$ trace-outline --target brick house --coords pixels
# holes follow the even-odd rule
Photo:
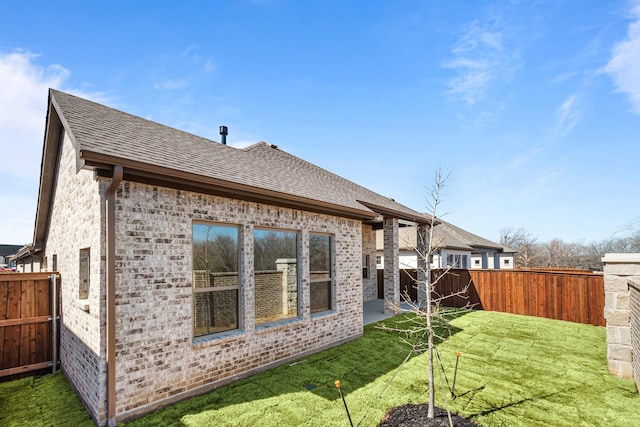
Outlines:
[[[61,300],[60,353],[62,369],[96,422],[102,425],[130,419],[191,395],[199,394],[263,370],[362,336],[362,301],[376,298],[376,229],[384,228],[387,273],[385,298],[399,302],[398,227],[426,221],[421,214],[264,142],[240,150],[171,128],[58,91],[50,90],[33,245],[28,255],[38,255],[45,269],[61,273]]]

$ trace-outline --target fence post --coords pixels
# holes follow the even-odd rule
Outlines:
[[[51,305],[52,330],[52,373],[55,373],[57,370],[57,309],[57,274],[53,274],[48,277],[51,281],[51,286],[52,292],[51,301],[52,307]]]
[[[606,253],[602,260],[604,264],[605,298],[605,306],[604,313],[606,321],[608,367],[611,374],[625,378],[633,378],[633,359],[631,321],[631,313],[629,280],[640,275],[640,254],[625,253],[615,254]]]

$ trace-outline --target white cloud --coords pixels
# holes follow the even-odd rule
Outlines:
[[[2,209],[0,209],[0,244],[23,244],[32,240],[40,167],[49,87],[58,88],[69,76],[70,72],[60,65],[39,66],[34,63],[38,55],[23,51],[15,51],[10,53],[0,53],[0,80],[2,84],[2,93],[0,97],[0,149],[2,165],[0,169],[0,180],[3,184],[2,195]]]
[[[571,131],[571,129],[579,122],[580,110],[576,100],[577,98],[575,94],[573,94],[566,99],[558,108],[556,111],[556,130],[560,135],[564,135]]]
[[[0,149],[4,156],[9,155],[17,161],[3,162],[1,175],[6,179],[37,181],[38,176],[44,131],[48,94],[48,89],[52,87],[58,88],[69,75],[69,71],[59,65],[53,65],[42,67],[34,64],[37,55],[27,52],[18,51],[6,54],[0,53],[0,81],[2,81],[2,96],[0,96]]]
[[[612,76],[617,92],[626,94],[634,112],[640,115],[640,10],[640,2],[636,2],[631,11],[634,21],[629,24],[627,36],[624,40],[616,44],[613,49],[612,58],[606,66],[604,70]]]
[[[557,183],[561,176],[561,171],[550,170],[544,172],[537,176],[530,176],[528,183],[521,188],[518,195],[518,200],[526,200],[528,204],[534,202],[538,203],[540,199],[544,199],[548,200],[551,194],[557,186]]]
[[[517,171],[524,167],[539,155],[542,151],[541,147],[536,147],[511,158],[506,164],[506,171],[509,172]]]
[[[443,67],[456,71],[456,76],[450,79],[448,93],[455,97],[463,100],[467,105],[472,106],[478,101],[483,99],[488,88],[497,81],[506,80],[516,67],[513,61],[512,56],[504,46],[502,32],[494,29],[488,28],[474,21],[471,25],[458,40],[452,50],[452,59],[443,63]]]
[[[159,89],[174,90],[186,88],[189,85],[187,81],[183,79],[174,80],[166,79],[161,81],[154,83],[154,89]]]

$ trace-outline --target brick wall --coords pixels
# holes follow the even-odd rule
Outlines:
[[[263,319],[277,317],[283,315],[283,299],[282,295],[283,289],[283,271],[257,271],[254,278],[255,284],[255,299],[260,302],[255,311],[255,317]]]
[[[95,418],[103,418],[105,411],[105,356],[103,339],[105,325],[104,300],[105,296],[104,267],[104,204],[101,194],[105,190],[106,180],[95,180],[92,173],[82,170],[76,173],[75,153],[69,139],[65,134],[60,151],[60,161],[55,182],[56,188],[51,207],[51,220],[47,236],[45,257],[51,260],[55,254],[57,261],[57,269],[62,275],[61,288],[60,356],[62,370]],[[88,294],[86,299],[80,299],[80,253],[81,249],[88,249],[89,261],[88,265],[89,273]]]
[[[116,243],[117,321],[117,398],[118,414],[123,419],[154,409],[158,405],[223,384],[240,375],[357,337],[362,334],[362,227],[359,221],[128,182],[123,182],[116,196]],[[240,268],[241,330],[215,337],[193,340],[191,234],[193,220],[238,224],[241,228],[241,263]],[[255,298],[261,298],[253,272],[253,227],[273,227],[297,231],[301,234],[299,255],[302,298],[298,320],[260,327],[255,326]],[[310,313],[308,250],[308,232],[330,233],[335,236],[336,311],[312,317]]]
[[[196,329],[205,330],[208,326],[225,328],[227,325],[236,324],[237,320],[236,303],[238,296],[238,290],[224,290],[211,293],[203,293],[201,299],[194,303],[193,311],[194,323]],[[238,273],[234,272],[228,273],[211,273],[208,278],[205,270],[197,270],[193,272],[193,284],[195,288],[238,286]]]

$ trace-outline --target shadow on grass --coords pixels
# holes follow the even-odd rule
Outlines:
[[[488,409],[470,414],[468,415],[474,418],[481,416],[486,416],[509,408],[524,404],[541,400],[545,400],[551,397],[571,392],[577,388],[573,387],[565,390],[558,391],[531,396],[506,403],[502,405],[493,405]],[[481,386],[476,392],[482,390],[486,386]],[[472,401],[470,399],[469,403]],[[475,393],[472,395],[475,396]]]
[[[353,341],[278,367],[199,396],[182,401],[132,422],[127,425],[154,425],[160,423],[164,425],[180,424],[180,419],[186,415],[195,415],[205,411],[216,410],[226,407],[296,393],[309,393],[330,401],[340,400],[340,395],[335,386],[335,380],[341,379],[343,393],[347,396],[357,390],[371,383],[380,377],[398,369],[410,351],[408,347],[400,345],[399,334],[380,328],[381,322],[391,328],[406,325],[412,314],[402,314],[384,321],[365,326],[363,336]],[[457,333],[460,329],[451,326],[449,335]],[[461,317],[465,313],[454,313],[454,317]]]

